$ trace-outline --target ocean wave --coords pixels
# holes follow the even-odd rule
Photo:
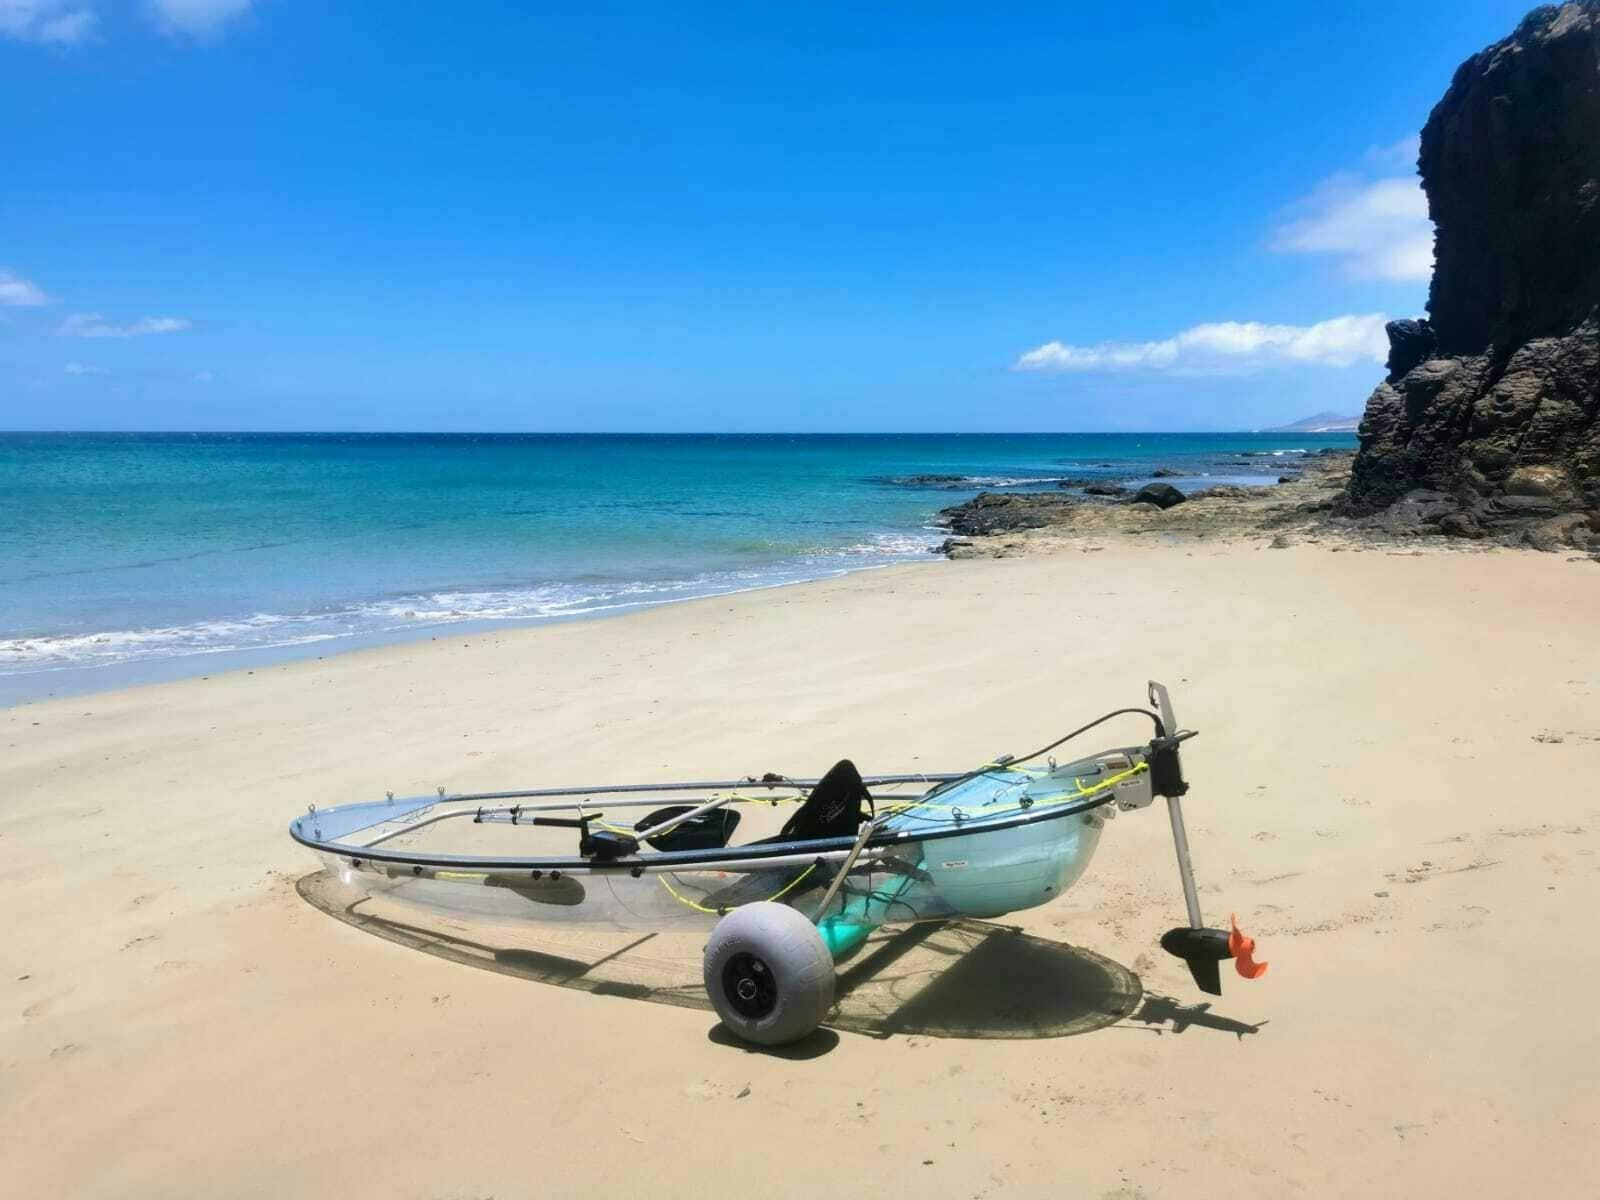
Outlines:
[[[299,613],[255,613],[248,616],[142,628],[0,638],[0,675],[244,651],[273,650],[362,637],[390,637],[410,631],[467,622],[539,622],[755,590],[841,574],[870,567],[926,559],[943,536],[932,531],[878,533],[844,547],[821,547],[780,562],[747,569],[729,569],[664,580],[564,582],[501,588],[446,589],[406,594]]]
[[[1035,486],[1068,482],[1073,477],[1057,475],[1021,475],[920,473],[907,475],[873,476],[868,481],[876,484],[903,488],[957,491],[984,488],[1001,488]]]
[[[189,625],[0,639],[0,673],[7,673],[6,668],[80,665],[165,657],[181,657],[247,648],[271,648],[308,644],[340,637],[341,632],[311,627],[329,618],[308,615],[256,614],[246,619],[197,622]]]
[[[855,557],[884,555],[901,556],[915,556],[929,553],[949,535],[943,530],[936,532],[916,532],[876,534],[866,541],[857,543],[830,553]]]

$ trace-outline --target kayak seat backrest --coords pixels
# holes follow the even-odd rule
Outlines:
[[[772,842],[817,839],[855,835],[863,821],[869,818],[873,810],[872,798],[858,770],[849,759],[839,761],[818,781],[800,807],[786,823],[777,837],[767,840]]]

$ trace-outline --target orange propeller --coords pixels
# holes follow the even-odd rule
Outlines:
[[[1264,962],[1258,963],[1254,961],[1255,939],[1246,936],[1240,931],[1235,914],[1230,914],[1231,931],[1229,935],[1228,944],[1229,951],[1234,960],[1238,974],[1247,979],[1257,979],[1266,973],[1269,964]]]

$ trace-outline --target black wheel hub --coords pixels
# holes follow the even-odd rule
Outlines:
[[[749,1019],[760,1019],[771,1013],[777,1004],[777,986],[771,970],[763,960],[753,954],[742,952],[730,957],[722,970],[722,984],[725,995],[731,1005],[740,1015]]]

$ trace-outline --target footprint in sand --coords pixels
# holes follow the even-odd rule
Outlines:
[[[1299,877],[1300,872],[1288,872],[1280,874],[1251,879],[1247,881],[1256,886],[1263,886]]]
[[[1438,866],[1430,860],[1424,860],[1417,866],[1406,868],[1404,873],[1389,873],[1385,876],[1390,882],[1412,884],[1426,881],[1441,876],[1491,868],[1500,864],[1498,860],[1491,860],[1479,858],[1461,866],[1447,868]]]

